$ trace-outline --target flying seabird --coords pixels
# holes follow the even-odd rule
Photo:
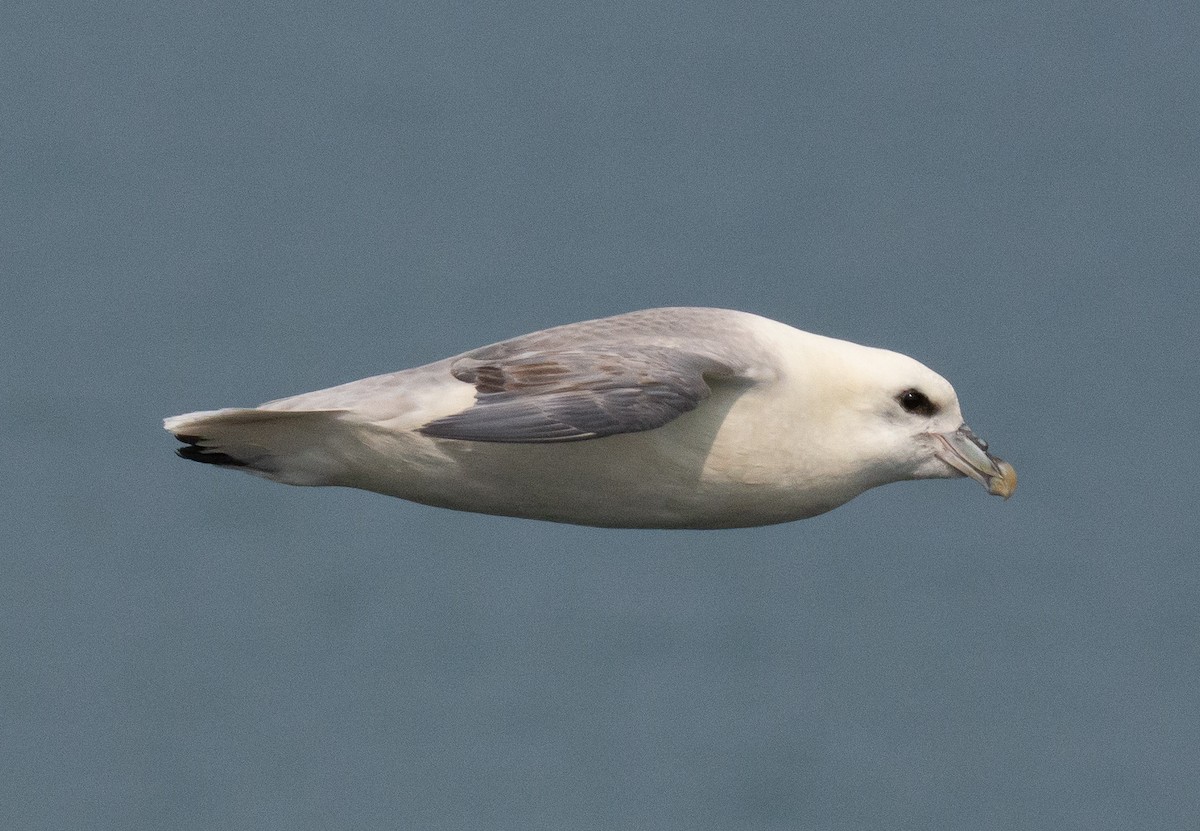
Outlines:
[[[1016,487],[1016,472],[966,426],[951,383],[919,362],[902,354],[813,334],[747,312],[702,308],[660,308],[551,328],[473,350],[434,363],[244,408],[187,413],[164,420],[164,427],[186,445],[176,451],[183,458],[243,471],[285,484],[350,486],[444,508],[596,526],[651,528],[731,528],[786,522],[821,514],[876,486],[909,479],[971,477],[993,494],[1008,498]]]

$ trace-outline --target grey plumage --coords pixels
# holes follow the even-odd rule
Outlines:
[[[476,387],[475,406],[421,426],[420,432],[433,437],[475,441],[522,443],[574,441],[654,429],[695,408],[711,391],[710,383],[735,381],[746,364],[745,357],[730,349],[727,326],[719,330],[720,309],[652,309],[605,319],[556,327],[473,350],[451,361],[452,376]],[[677,333],[679,346],[668,345],[672,331]]]
[[[476,387],[476,403],[467,410],[422,425],[419,432],[434,437],[464,440],[519,443],[580,440],[653,429],[694,408],[711,393],[709,381],[734,378],[734,371],[728,366],[705,355],[664,348],[610,349],[535,352],[500,360],[478,360],[473,354],[453,362],[453,376]]]

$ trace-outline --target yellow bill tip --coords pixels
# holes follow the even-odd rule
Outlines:
[[[1007,500],[1013,493],[1017,486],[1017,475],[1014,467],[1005,461],[997,459],[995,463],[997,474],[989,478],[988,485],[988,492],[993,495],[998,495]]]

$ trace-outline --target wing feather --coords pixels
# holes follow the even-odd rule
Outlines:
[[[640,346],[614,347],[610,344],[602,348],[520,351],[488,347],[465,355],[452,363],[451,372],[458,380],[475,385],[476,402],[466,410],[425,424],[419,431],[433,437],[471,441],[526,443],[576,441],[654,429],[697,407],[711,392],[710,381],[737,378],[736,370],[714,357],[674,347]]]

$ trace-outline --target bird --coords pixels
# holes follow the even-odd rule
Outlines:
[[[440,361],[243,408],[200,411],[166,418],[163,427],[181,442],[179,457],[294,485],[351,487],[455,510],[611,528],[710,529],[762,526],[813,517],[840,506],[870,488],[905,480],[968,477],[1006,500],[1016,488],[1016,472],[965,424],[954,388],[944,377],[904,354],[812,333],[748,312],[711,308],[677,307],[649,309],[559,326],[494,343]]]

